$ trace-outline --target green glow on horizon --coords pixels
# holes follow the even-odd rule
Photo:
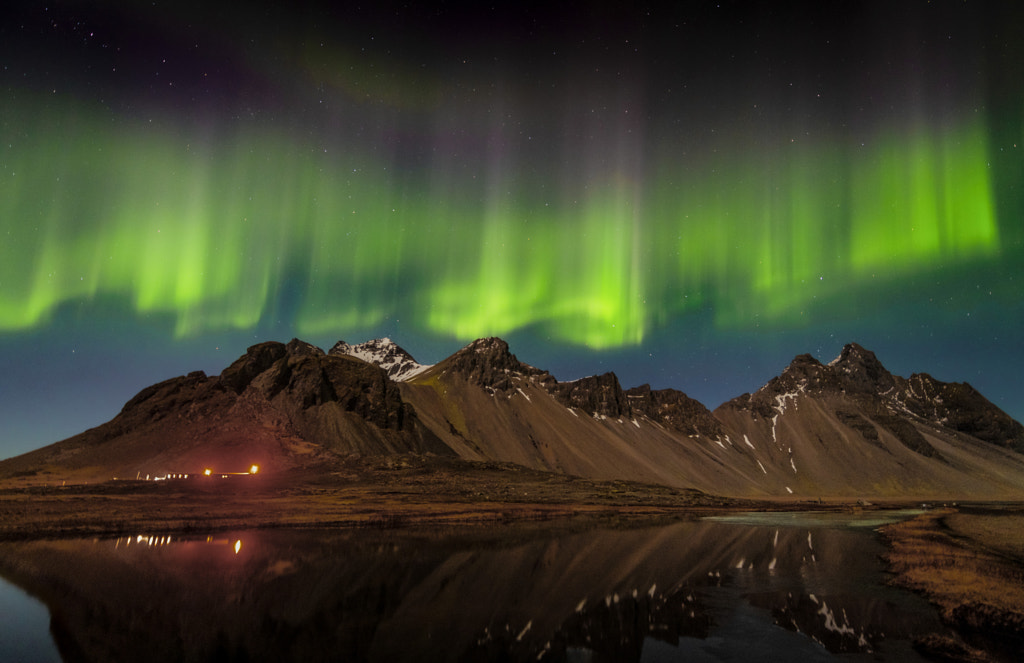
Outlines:
[[[219,329],[249,329],[285,314],[303,335],[373,327],[398,316],[422,330],[466,340],[536,326],[558,339],[597,348],[639,344],[648,332],[678,315],[710,305],[721,329],[806,322],[810,304],[839,300],[846,291],[999,254],[1000,236],[983,123],[943,131],[922,123],[911,135],[885,133],[863,148],[821,143],[774,151],[718,155],[718,161],[683,173],[674,154],[655,154],[645,182],[628,172],[594,173],[577,193],[543,205],[537,187],[509,176],[521,163],[496,160],[482,184],[441,163],[424,182],[404,175],[395,163],[359,148],[318,151],[285,133],[252,128],[197,144],[181,129],[112,128],[73,108],[58,114],[25,110],[4,154],[3,194],[0,198],[0,331],[28,330],[45,325],[60,304],[106,296],[123,297],[138,315],[171,314],[179,338]]]

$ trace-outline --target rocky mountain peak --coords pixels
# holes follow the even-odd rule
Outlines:
[[[240,357],[222,371],[219,377],[220,383],[235,393],[241,393],[259,375],[266,371],[276,362],[288,354],[288,350],[285,344],[274,341],[268,341],[251,346],[247,349],[246,354]]]
[[[894,377],[882,364],[873,352],[864,348],[856,343],[849,343],[843,349],[839,357],[829,363],[829,367],[840,379],[845,389],[852,391],[882,393],[892,388],[895,383]]]
[[[802,354],[795,357],[779,378],[788,384],[785,385],[788,387],[799,385],[813,385],[819,383],[826,368],[815,358],[809,354]]]
[[[398,385],[388,379],[383,368],[370,362],[344,361],[303,340],[293,339],[288,343],[267,342],[250,347],[246,353],[220,374],[219,383],[234,392],[243,404],[255,412],[273,412],[272,417],[287,422],[288,428],[306,439],[316,441],[328,448],[364,451],[372,449],[397,448],[432,448],[437,440],[422,427],[411,407],[402,400]],[[353,426],[369,426],[372,432],[362,438],[355,433],[345,434]]]
[[[779,412],[782,403],[801,394],[844,392],[874,397],[891,390],[896,381],[872,352],[855,343],[851,343],[845,346],[840,356],[825,366],[810,354],[798,354],[780,375],[773,378],[753,394],[745,394],[729,402],[730,407],[751,410],[760,416],[768,418]]]
[[[468,380],[484,386],[502,390],[514,388],[512,377],[551,377],[548,373],[521,362],[510,351],[507,342],[499,338],[491,337],[476,340],[455,353],[444,362],[447,370],[461,375]]]
[[[855,342],[850,342],[844,346],[839,356],[830,362],[830,365],[834,365],[844,361],[848,362],[852,361],[871,362],[878,362],[877,358],[874,353]]]
[[[359,346],[350,344],[344,340],[338,340],[328,351],[328,355],[333,356],[355,356],[354,353]]]
[[[352,356],[379,367],[387,373],[389,378],[395,381],[404,381],[420,373],[431,366],[417,363],[413,356],[389,338],[374,339],[357,345],[351,345],[341,339],[331,349],[328,354],[332,356]]]
[[[475,340],[463,348],[463,351],[479,354],[491,354],[497,356],[511,356],[508,343],[502,339],[497,337],[488,337]]]
[[[286,346],[286,351],[289,356],[324,356],[324,351],[320,348],[297,338],[293,338]]]

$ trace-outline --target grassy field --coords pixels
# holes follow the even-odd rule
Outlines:
[[[274,527],[395,527],[439,523],[463,525],[520,520],[547,520],[570,517],[609,519],[665,516],[695,509],[735,508],[753,503],[718,498],[694,491],[623,481],[595,481],[494,463],[473,463],[417,457],[391,457],[379,460],[355,462],[331,474],[303,474],[299,472],[273,477],[256,475],[227,479],[205,478],[183,481],[125,481],[47,486],[0,485],[0,539],[85,536],[153,532],[181,532]]]
[[[943,620],[955,630],[956,636],[936,634],[922,640],[921,647],[933,655],[954,660],[986,661],[1017,660],[1024,646],[1024,514],[1018,508],[962,507],[930,512],[912,520],[887,526],[882,530],[892,549],[886,558],[894,575],[895,584],[923,593],[939,607]]]

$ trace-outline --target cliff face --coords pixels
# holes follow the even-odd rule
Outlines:
[[[549,390],[559,401],[568,407],[575,408],[592,415],[616,418],[633,418],[633,410],[630,400],[621,387],[617,377],[614,373],[606,373],[601,375],[585,377],[575,381],[552,384]]]
[[[724,436],[725,432],[707,408],[681,391],[670,389],[654,390],[647,384],[625,390],[621,386],[615,373],[606,373],[602,375],[582,378],[571,382],[556,382],[548,384],[548,391],[567,407],[575,408],[592,415],[633,420],[640,418],[646,419],[683,434],[716,437]]]
[[[507,343],[499,338],[486,338],[474,341],[439,364],[438,367],[442,372],[457,375],[469,382],[488,389],[506,391],[515,388],[516,378],[529,377],[547,383],[554,382],[553,378],[546,372],[523,363],[511,352]]]
[[[673,389],[652,390],[648,384],[626,390],[626,395],[634,411],[653,421],[684,434],[719,439],[727,434],[721,424],[704,405],[680,391]]]
[[[339,342],[330,354],[301,341],[257,343],[215,378],[198,371],[148,387],[131,399],[111,422],[0,465],[0,475],[72,472],[95,478],[196,470],[202,466],[245,467],[257,462],[276,469],[328,467],[351,455],[415,453],[514,463],[537,469],[603,479],[630,479],[703,490],[724,495],[787,496],[1019,498],[1024,490],[1024,429],[966,384],[942,383],[921,372],[906,379],[889,373],[873,353],[853,343],[827,366],[803,354],[755,393],[738,396],[712,412],[680,391],[642,386],[624,390],[613,372],[562,383],[545,371],[521,362],[500,338],[476,340],[435,366],[423,366],[387,339],[354,346]]]

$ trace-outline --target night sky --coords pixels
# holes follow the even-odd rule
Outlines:
[[[894,373],[926,372],[943,381],[967,381],[1018,420],[1024,419],[1024,4],[1018,2],[600,3],[364,3],[251,3],[221,7],[175,2],[16,2],[0,16],[0,458],[41,446],[108,420],[142,387],[196,369],[216,374],[254,343],[298,337],[323,347],[389,335],[423,363],[435,363],[476,337],[501,335],[521,359],[566,380],[612,370],[625,385],[679,388],[709,407],[759,387],[804,351],[828,362],[851,340],[866,346]]]

